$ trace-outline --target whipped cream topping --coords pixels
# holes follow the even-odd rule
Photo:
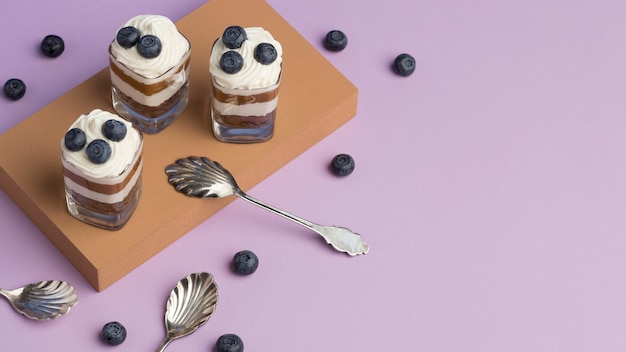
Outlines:
[[[268,87],[274,85],[278,82],[281,72],[282,56],[283,50],[279,42],[266,30],[260,27],[249,27],[245,29],[247,36],[247,40],[245,40],[240,48],[234,49],[230,49],[225,46],[221,38],[217,39],[213,46],[209,64],[209,70],[215,81],[220,85],[227,88],[236,89],[255,89]],[[223,53],[231,50],[237,51],[242,56],[244,61],[242,69],[238,72],[234,74],[230,74],[223,71],[220,66],[220,59]],[[254,57],[254,53],[256,46],[261,43],[269,43],[273,45],[277,52],[277,59],[269,65],[265,65],[258,62]]]
[[[161,53],[155,58],[145,58],[140,55],[137,50],[136,45],[128,49],[123,47],[114,39],[110,46],[110,53],[116,60],[124,65],[135,73],[148,78],[157,78],[179,63],[183,57],[190,49],[190,43],[178,30],[173,22],[168,17],[157,15],[140,15],[132,18],[118,29],[129,26],[137,28],[142,36],[150,34],[156,36],[160,39],[162,46]]]
[[[64,167],[76,174],[82,176],[91,181],[103,184],[117,184],[126,177],[126,173],[130,171],[132,165],[141,153],[142,141],[141,133],[133,127],[131,123],[112,113],[98,109],[95,109],[88,114],[80,116],[68,129],[79,128],[85,132],[86,138],[86,144],[84,148],[78,151],[71,151],[67,149],[64,142],[64,138],[61,139],[62,157],[62,162]],[[94,164],[88,159],[86,150],[89,143],[96,139],[103,139],[110,145],[112,153],[108,161],[102,164]],[[104,136],[102,130],[103,124],[109,119],[113,119],[121,122],[126,125],[127,131],[125,138],[118,142],[109,140]]]

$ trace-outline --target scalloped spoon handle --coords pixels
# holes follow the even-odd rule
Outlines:
[[[235,195],[251,203],[275,214],[279,215],[296,223],[315,232],[325,239],[328,244],[332,246],[335,250],[346,253],[351,256],[369,253],[369,247],[358,233],[356,233],[345,227],[329,226],[320,225],[304,219],[277,208],[250,196],[241,190],[237,188]]]
[[[163,352],[172,340],[169,336],[166,336],[159,347],[156,351],[157,352]]]

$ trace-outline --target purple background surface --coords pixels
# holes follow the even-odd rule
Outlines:
[[[0,287],[8,289],[46,279],[64,279],[77,287],[81,302],[66,316],[51,322],[35,322],[16,314],[7,302],[0,303],[0,349],[8,351],[110,351],[97,338],[103,324],[116,319],[128,328],[129,337],[116,351],[154,351],[164,336],[164,304],[175,283],[190,272],[212,271],[220,288],[220,300],[214,316],[194,334],[173,342],[167,351],[209,351],[220,334],[237,332],[244,340],[247,351],[482,351],[626,351],[626,162],[626,26],[624,1],[507,1],[323,0],[304,2],[269,0],[270,4],[359,88],[358,114],[354,119],[251,190],[253,196],[317,222],[347,226],[361,233],[372,248],[367,255],[352,258],[335,252],[307,230],[238,200],[103,292],[95,291],[4,192],[0,192]],[[106,48],[119,25],[132,15],[150,13],[164,14],[177,21],[204,1],[120,0],[82,2],[21,0],[6,2],[0,12],[2,54],[0,58],[0,81],[19,76],[29,86],[25,97],[16,103],[0,97],[0,133],[6,131],[106,66]],[[233,253],[248,248],[259,254],[261,264],[254,276],[236,277],[228,268]],[[48,33],[60,34],[66,41],[66,53],[53,61],[38,55],[37,44]],[[358,166],[347,178],[332,177],[326,167],[332,157],[341,152],[352,154]],[[410,52],[417,60],[417,72],[409,78],[396,77],[388,68],[395,55]],[[342,29],[349,37],[348,49],[338,53],[326,52],[320,41],[330,29]]]

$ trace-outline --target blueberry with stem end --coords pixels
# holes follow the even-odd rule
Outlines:
[[[236,253],[233,258],[232,263],[234,271],[239,274],[244,275],[249,275],[255,272],[258,268],[259,262],[257,255],[253,252],[249,250],[243,250]]]
[[[13,78],[6,81],[3,88],[5,96],[9,99],[15,101],[21,99],[25,95],[26,89],[26,85],[21,79]]]
[[[324,42],[324,44],[327,49],[333,51],[340,51],[346,48],[348,41],[347,37],[342,31],[338,30],[332,30],[327,33]]]
[[[350,174],[354,171],[355,167],[355,162],[353,158],[348,154],[338,154],[332,159],[331,164],[331,169],[335,175],[340,176],[346,176]]]
[[[243,342],[239,336],[235,334],[224,334],[219,337],[216,343],[217,352],[244,352],[244,347]]]
[[[228,51],[223,53],[220,59],[220,66],[223,71],[229,74],[234,74],[240,71],[243,66],[243,58],[238,52],[234,51]]]
[[[119,45],[125,48],[130,48],[138,43],[141,36],[141,34],[137,28],[131,26],[127,26],[122,28],[117,32],[116,39]]]
[[[126,125],[122,122],[114,119],[109,119],[103,124],[102,128],[102,132],[104,136],[108,139],[112,141],[120,141],[124,139],[127,133],[127,129]]]
[[[255,60],[264,65],[268,65],[274,62],[277,58],[277,52],[275,48],[272,44],[268,43],[261,43],[256,46],[254,53]]]
[[[394,60],[392,67],[394,72],[399,75],[405,77],[409,76],[415,71],[416,63],[414,57],[406,53],[404,53],[397,56]]]
[[[142,57],[150,59],[155,58],[160,54],[162,49],[162,45],[160,39],[153,35],[145,35],[140,38],[137,44],[137,49],[139,53]]]
[[[90,161],[95,164],[102,164],[106,162],[110,158],[112,151],[110,145],[105,141],[101,139],[95,139],[88,144],[87,149],[87,156]]]
[[[227,48],[231,49],[235,49],[240,48],[243,43],[247,38],[247,34],[244,28],[240,26],[229,26],[224,30],[222,37],[222,41]]]
[[[102,329],[101,337],[104,343],[114,346],[119,345],[125,341],[127,334],[126,330],[124,326],[118,322],[114,321],[115,322],[110,322],[104,325]]]
[[[46,36],[42,41],[40,45],[40,49],[43,54],[48,57],[55,58],[61,55],[65,49],[64,40],[60,36],[51,34]]]
[[[78,128],[73,128],[66,132],[64,139],[64,144],[67,149],[71,151],[78,151],[84,148],[86,144],[86,134],[82,129]]]

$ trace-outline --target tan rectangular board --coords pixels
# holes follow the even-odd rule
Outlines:
[[[127,225],[119,231],[103,230],[83,223],[70,216],[66,210],[60,153],[60,143],[68,127],[79,115],[97,108],[112,111],[109,72],[106,68],[10,130],[0,136],[0,186],[90,283],[98,291],[104,290],[217,212],[235,198],[202,200],[187,197],[177,192],[168,184],[164,168],[179,158],[193,155],[209,157],[219,162],[232,172],[243,189],[250,189],[328,135],[356,115],[358,90],[285,20],[263,0],[212,0],[176,23],[178,27],[192,42],[190,90],[190,102],[183,115],[164,131],[154,135],[144,135],[144,160],[143,193],[137,210]],[[208,64],[212,42],[229,26],[234,24],[244,26],[260,26],[269,30],[284,47],[284,62],[275,135],[270,141],[256,144],[230,144],[217,141],[210,130],[207,117],[210,82]],[[107,56],[107,48],[103,47],[101,52]]]

